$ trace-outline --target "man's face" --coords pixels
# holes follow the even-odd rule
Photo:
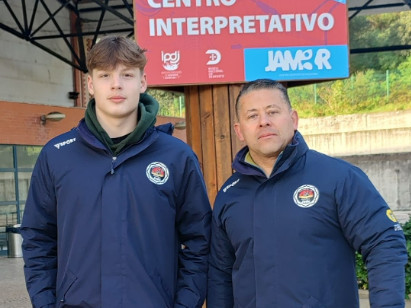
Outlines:
[[[278,156],[291,141],[298,126],[298,116],[296,111],[290,110],[288,105],[284,99],[279,89],[260,89],[253,90],[245,94],[240,98],[238,114],[239,120],[234,126],[238,138],[246,144],[249,148],[251,156],[255,160],[271,158],[277,158]]]
[[[118,65],[112,70],[106,70],[94,69],[88,77],[88,87],[90,94],[94,95],[96,103],[96,112],[98,119],[106,122],[112,119],[121,119],[125,121],[133,119],[137,120],[137,110],[140,96],[147,88],[146,74],[142,74],[139,68],[130,68],[123,65]]]

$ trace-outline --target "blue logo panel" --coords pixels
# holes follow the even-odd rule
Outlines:
[[[245,80],[249,81],[261,78],[266,78],[284,81],[288,80],[331,79],[345,78],[349,77],[349,66],[348,49],[347,45],[328,45],[324,46],[311,46],[270,48],[254,48],[244,49],[244,54]]]

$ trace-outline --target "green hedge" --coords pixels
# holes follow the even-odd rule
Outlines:
[[[408,299],[411,292],[411,260],[410,262],[411,256],[411,219],[408,222],[402,225],[406,240],[408,255],[408,262],[405,269],[406,273],[406,282],[405,297]],[[367,270],[365,265],[362,259],[362,257],[358,252],[356,255],[356,260],[357,280],[359,288],[366,290],[368,289],[368,281]]]

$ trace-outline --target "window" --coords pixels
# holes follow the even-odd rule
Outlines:
[[[38,146],[10,145],[0,145],[0,227],[4,227],[10,225],[19,224],[23,214],[32,172],[36,161],[42,147]]]

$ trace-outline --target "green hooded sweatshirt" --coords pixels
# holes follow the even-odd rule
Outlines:
[[[147,129],[155,125],[157,113],[159,109],[159,104],[154,98],[147,94],[144,93],[140,95],[140,100],[138,106],[138,119],[136,128],[128,135],[124,139],[117,143],[114,142],[100,124],[97,119],[95,107],[96,102],[95,102],[94,98],[89,101],[85,115],[85,121],[88,128],[93,134],[97,138],[110,149],[113,155],[116,156],[128,145],[137,143],[142,139]]]

